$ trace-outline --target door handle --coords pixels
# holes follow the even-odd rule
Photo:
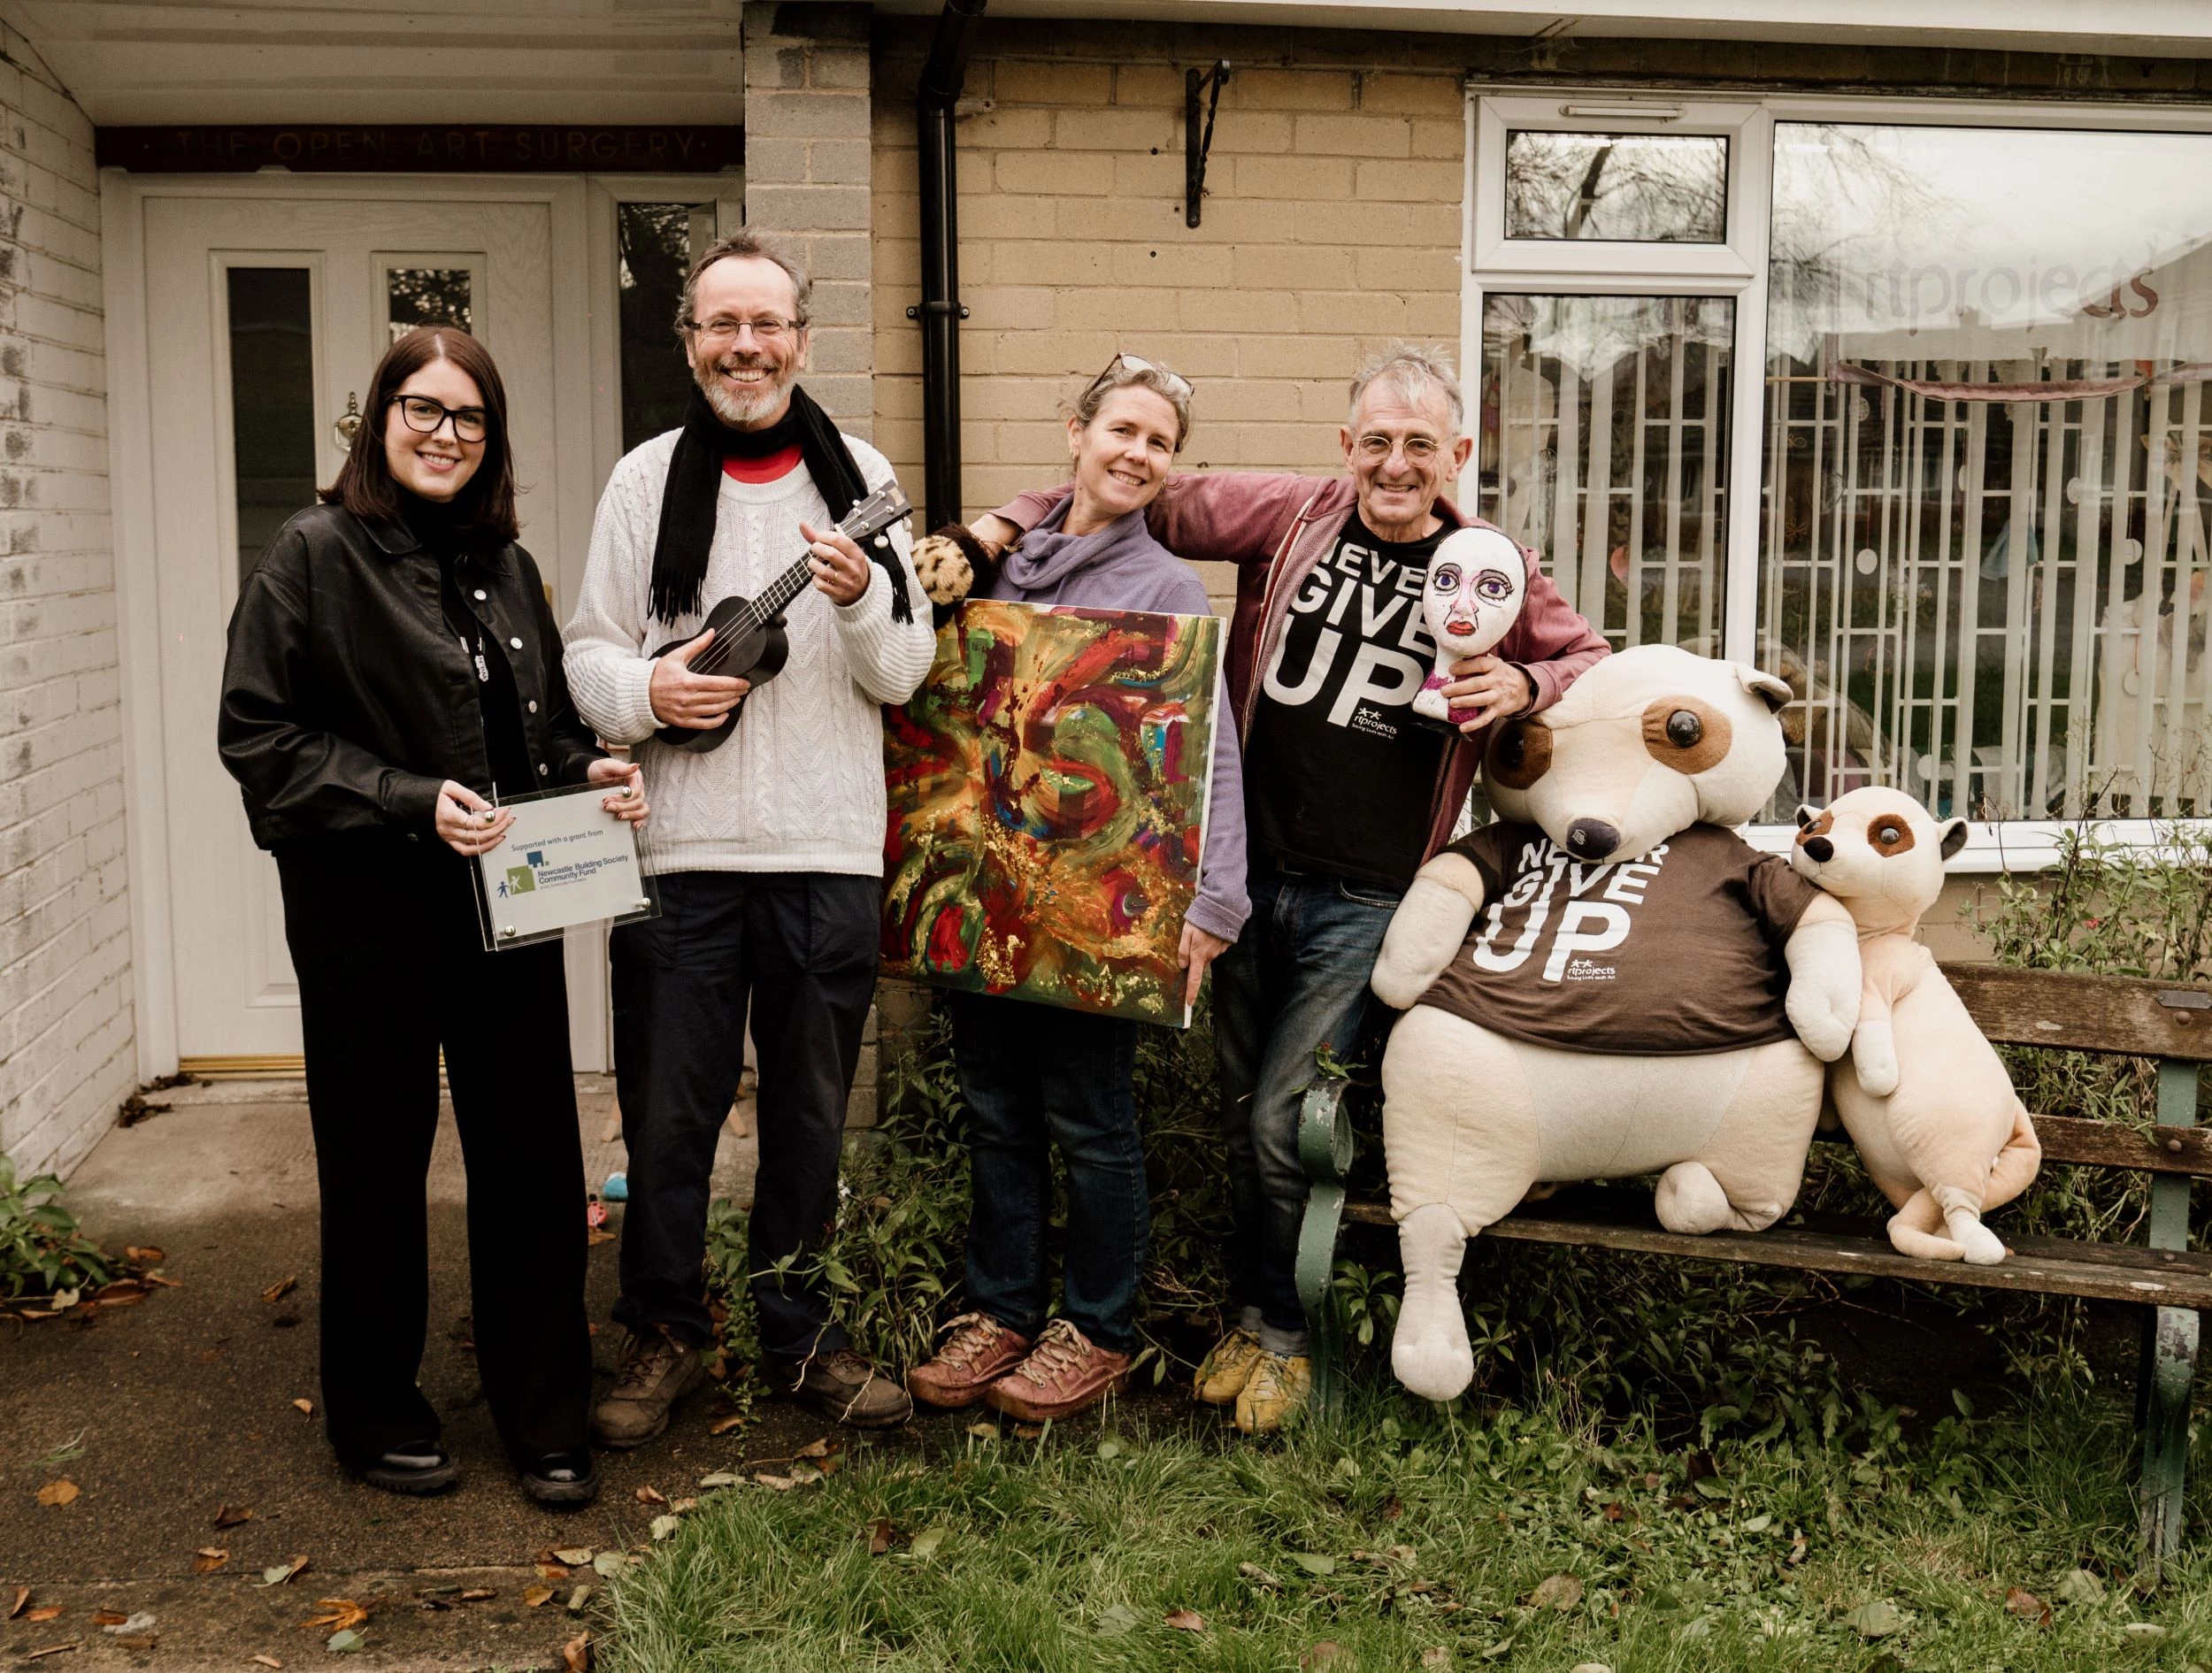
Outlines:
[[[365,420],[358,405],[357,392],[349,391],[346,411],[334,422],[333,428],[337,445],[342,450],[349,451]]]

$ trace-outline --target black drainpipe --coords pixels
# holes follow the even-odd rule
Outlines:
[[[922,300],[907,312],[920,323],[923,343],[926,526],[933,529],[961,519],[964,505],[960,448],[960,372],[957,323],[968,311],[958,304],[955,108],[962,92],[973,34],[988,0],[946,0],[917,93],[919,177]]]

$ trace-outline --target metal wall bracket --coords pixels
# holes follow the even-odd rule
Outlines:
[[[1222,58],[1208,72],[1193,67],[1186,74],[1186,226],[1195,228],[1200,225],[1206,171],[1221,89],[1230,73],[1230,61]],[[1202,129],[1200,116],[1202,94],[1208,94]]]

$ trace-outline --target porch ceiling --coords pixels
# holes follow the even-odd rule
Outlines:
[[[425,122],[734,123],[742,119],[740,0],[470,0],[466,7],[422,10],[333,0],[0,0],[0,16],[29,40],[95,122],[107,127],[176,123]]]
[[[1570,7],[1532,6],[1524,0],[990,0],[991,16],[1055,19],[1109,19],[1500,35],[1729,39],[1866,45],[1915,45],[2124,56],[2199,57],[2212,51],[2212,6],[2200,0],[1587,0]],[[933,14],[941,0],[875,0],[879,12]]]

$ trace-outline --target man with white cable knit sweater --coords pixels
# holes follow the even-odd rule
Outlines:
[[[904,1390],[852,1350],[820,1287],[789,1272],[832,1229],[844,1116],[874,981],[886,804],[879,704],[905,702],[931,665],[934,638],[902,524],[867,554],[835,529],[852,503],[892,480],[889,464],[868,444],[840,434],[795,380],[807,364],[809,277],[769,238],[746,228],[710,247],[688,275],[679,326],[697,383],[683,427],[639,447],[617,465],[599,505],[579,608],[566,632],[565,671],[578,709],[606,742],[634,745],[654,793],[654,819],[640,835],[645,869],[657,879],[663,915],[615,929],[611,941],[616,1072],[629,1166],[616,1319],[628,1332],[616,1385],[594,1413],[601,1444],[634,1447],[664,1431],[673,1403],[699,1385],[713,1331],[702,1277],[710,1177],[718,1129],[738,1086],[749,1004],[759,1063],[759,1158],[748,1252],[765,1370],[776,1385],[846,1422],[875,1427],[902,1422],[911,1409]],[[790,655],[780,676],[749,692],[746,680],[695,672],[706,612],[727,595],[753,596],[805,553],[816,579],[785,611]],[[744,698],[733,736],[716,751],[690,754],[652,741],[659,726],[713,725]]]

